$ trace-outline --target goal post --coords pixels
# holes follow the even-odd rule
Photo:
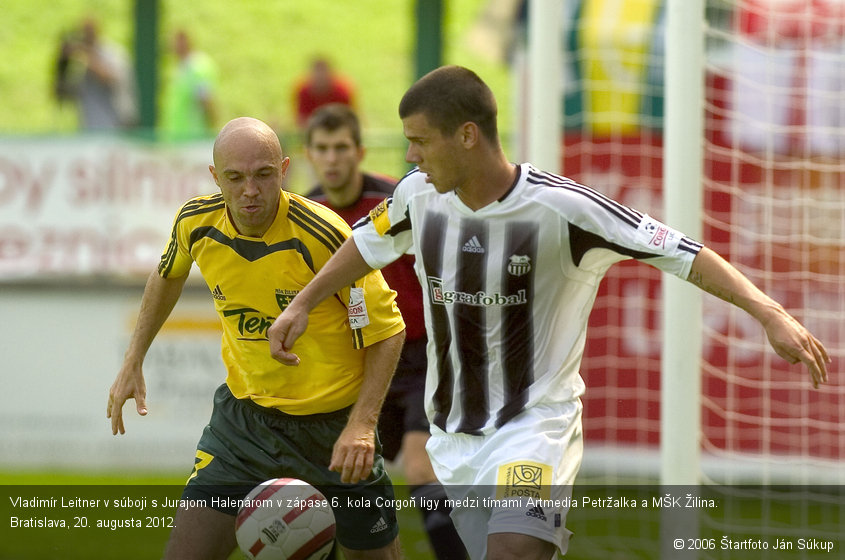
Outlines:
[[[695,239],[702,239],[702,187],[704,68],[704,0],[667,0],[666,25],[664,149],[663,160],[663,192],[665,221]],[[664,485],[696,485],[700,480],[699,450],[701,387],[701,331],[702,296],[697,288],[673,278],[663,278],[660,450],[661,459],[660,480]]]

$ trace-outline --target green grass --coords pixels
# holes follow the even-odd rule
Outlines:
[[[413,7],[416,0],[360,0],[350,3],[333,0],[267,0],[255,1],[207,0],[201,3],[160,0],[160,43],[162,79],[173,60],[167,51],[170,36],[176,28],[187,28],[197,47],[211,55],[217,62],[222,80],[219,97],[221,120],[244,114],[261,118],[283,130],[293,129],[291,87],[317,53],[325,55],[357,85],[359,108],[366,128],[401,131],[396,111],[399,98],[413,79],[414,18]],[[52,67],[60,36],[78,23],[86,14],[95,14],[102,23],[103,34],[130,50],[133,42],[132,3],[121,0],[9,0],[3,3],[3,29],[0,33],[0,85],[5,103],[0,104],[0,134],[65,133],[75,130],[75,114],[71,108],[59,109],[50,96]],[[488,62],[466,47],[465,37],[486,0],[450,0],[444,3],[444,62],[471,66],[491,84],[505,112],[509,105],[507,69],[502,65]],[[506,113],[501,122],[509,123]]]

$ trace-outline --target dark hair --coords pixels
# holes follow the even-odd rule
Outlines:
[[[306,145],[310,145],[314,130],[322,129],[332,132],[342,128],[348,128],[352,135],[353,140],[356,146],[361,146],[361,130],[359,120],[355,113],[348,105],[340,103],[332,103],[322,106],[317,109],[308,120],[305,135],[305,141]]]
[[[452,135],[463,123],[470,122],[477,124],[483,135],[491,142],[498,143],[497,118],[497,107],[495,97],[485,82],[469,69],[458,66],[443,66],[426,74],[410,87],[401,100],[399,106],[399,116],[403,119],[414,114],[423,113],[431,124],[445,135]]]

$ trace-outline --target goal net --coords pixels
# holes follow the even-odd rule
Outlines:
[[[845,452],[845,386],[839,376],[845,344],[845,20],[845,0],[709,0],[706,13],[704,177],[704,242],[729,260],[810,329],[825,344],[833,360],[829,384],[814,391],[804,367],[786,363],[773,352],[757,322],[742,311],[711,296],[704,296],[702,375],[701,481],[720,483],[844,483],[842,464]],[[569,0],[564,2],[565,94],[562,173],[652,215],[662,216],[664,1]],[[592,318],[582,371],[588,388],[585,398],[585,476],[599,474],[612,480],[657,479],[660,414],[660,393],[660,274],[635,262],[614,266],[602,285]]]
[[[832,358],[829,383],[814,391],[805,366],[785,363],[771,348],[760,325],[743,311],[710,295],[703,296],[702,354],[688,356],[700,366],[700,410],[677,410],[678,414],[700,415],[699,452],[699,487],[681,490],[689,497],[705,495],[714,500],[691,509],[573,511],[572,527],[598,558],[625,551],[645,557],[676,557],[671,530],[681,524],[695,537],[680,544],[700,545],[698,557],[759,558],[759,549],[736,553],[732,546],[790,547],[796,558],[808,555],[806,538],[830,546],[831,536],[840,534],[845,510],[845,429],[845,388],[840,373],[845,345],[845,27],[845,0],[707,0],[704,18],[706,45],[701,77],[703,82],[702,241],[727,259],[812,331],[826,346]],[[653,216],[663,217],[665,50],[666,22],[666,0],[566,0],[563,4],[564,78],[562,173]],[[667,456],[661,457],[661,402],[674,396],[661,390],[661,275],[651,267],[629,261],[613,267],[602,284],[591,318],[582,370],[588,388],[584,400],[585,453],[579,492],[606,491],[638,496],[649,506]]]

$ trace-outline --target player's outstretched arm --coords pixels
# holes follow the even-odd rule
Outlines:
[[[341,482],[346,483],[353,483],[367,478],[372,471],[375,451],[375,432],[380,412],[403,347],[405,336],[404,330],[395,335],[373,344],[366,349],[363,383],[357,400],[352,409],[345,428],[334,445],[332,458],[329,468],[341,473]]]
[[[821,342],[817,339],[799,322],[785,311],[783,307],[760,290],[745,276],[712,250],[703,248],[694,261],[688,280],[708,292],[745,310],[759,321],[764,328],[770,343],[777,354],[791,363],[803,362],[809,371],[814,387],[827,381],[827,365],[830,361],[827,351]]]
[[[361,255],[353,239],[349,237],[311,281],[293,300],[268,330],[271,357],[286,365],[295,366],[299,364],[299,357],[291,350],[295,342],[306,330],[310,311],[324,300],[372,271]]]
[[[127,400],[132,399],[136,400],[136,409],[139,415],[146,415],[146,391],[142,365],[147,352],[153,340],[180,297],[187,275],[179,278],[163,278],[154,270],[147,280],[137,322],[127,350],[125,354],[123,364],[110,390],[107,406],[107,418],[111,418],[112,434],[125,434],[125,429],[122,414],[122,407]]]

